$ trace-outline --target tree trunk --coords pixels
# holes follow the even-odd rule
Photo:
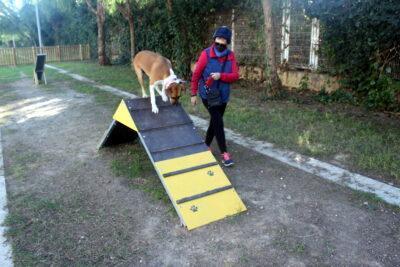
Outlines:
[[[109,60],[107,57],[105,47],[105,15],[104,6],[102,1],[98,1],[97,4],[97,15],[96,13],[98,32],[98,56],[99,64],[102,65],[107,65],[109,64]]]
[[[167,7],[167,8],[169,15],[172,15],[172,0],[168,0],[166,1]]]
[[[97,3],[96,9],[94,9],[92,5],[90,0],[86,0],[87,5],[89,10],[94,14],[96,15],[96,19],[98,31],[97,41],[98,47],[98,60],[100,65],[107,65],[109,64],[109,60],[106,55],[105,46],[105,35],[104,31],[105,19],[105,13],[103,0],[98,0]]]
[[[275,41],[276,39],[274,29],[272,13],[272,4],[273,0],[262,0],[262,5],[264,16],[265,33],[266,47],[266,54],[268,66],[268,75],[270,86],[270,90],[269,95],[276,95],[281,89],[282,85],[277,72],[277,68],[275,50],[276,52],[275,45]]]
[[[131,57],[133,58],[135,54],[135,36],[134,21],[134,17],[132,13],[130,4],[129,0],[125,0],[125,2],[123,3],[117,3],[117,8],[119,11],[128,22],[129,23],[130,37],[130,45]]]
[[[130,33],[130,37],[131,53],[131,54],[132,59],[135,55],[135,36],[134,25],[134,21],[133,16],[130,16],[129,21]]]

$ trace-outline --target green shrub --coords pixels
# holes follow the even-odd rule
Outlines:
[[[383,110],[399,110],[399,104],[397,100],[398,88],[390,77],[391,69],[387,67],[391,58],[399,58],[400,38],[400,26],[399,19],[400,1],[394,0],[366,0],[362,1],[344,0],[315,0],[307,7],[307,14],[320,20],[321,24],[321,52],[327,56],[333,67],[331,70],[332,74],[341,76],[341,88],[353,90],[360,103],[364,103],[369,108]]]
[[[400,106],[397,100],[397,94],[400,93],[399,87],[396,84],[392,79],[386,76],[382,76],[377,79],[366,80],[366,87],[368,91],[367,96],[364,102],[367,107],[371,109],[384,110],[386,109],[391,110],[398,111],[400,110]]]
[[[343,89],[339,89],[331,93],[328,93],[325,88],[322,88],[321,90],[315,97],[316,100],[323,103],[330,103],[335,102],[344,103],[355,104],[356,100],[352,93],[344,90]]]

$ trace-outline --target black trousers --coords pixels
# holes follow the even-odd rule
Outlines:
[[[227,152],[227,149],[224,128],[223,117],[227,104],[225,103],[218,106],[213,107],[209,108],[208,103],[206,99],[202,99],[202,101],[204,105],[208,111],[210,115],[210,122],[206,135],[205,142],[207,146],[210,146],[213,140],[214,136],[216,137],[219,148],[222,154],[223,153]]]

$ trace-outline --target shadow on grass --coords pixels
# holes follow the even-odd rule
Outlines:
[[[115,175],[126,178],[132,188],[138,189],[143,191],[150,195],[155,200],[161,200],[163,203],[171,205],[169,198],[164,189],[154,169],[152,164],[142,146],[137,141],[132,144],[119,146],[118,148],[110,148],[114,149],[113,154],[114,158],[111,162],[111,169]]]

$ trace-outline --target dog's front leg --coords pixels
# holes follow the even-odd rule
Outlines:
[[[168,101],[168,98],[166,94],[166,88],[164,82],[162,85],[162,89],[160,94],[162,98],[163,101],[166,102]]]
[[[162,81],[158,81],[154,83],[154,87],[157,92],[162,98],[163,101],[166,102],[168,101],[168,98],[165,92],[164,82],[161,80]],[[161,92],[159,89],[160,85],[161,87]]]
[[[157,85],[152,84],[154,85],[150,85],[150,96],[152,108],[152,112],[157,114],[159,111],[159,110],[156,104],[155,91],[154,93],[155,87]]]
[[[160,96],[161,94],[161,92],[159,88],[160,84],[158,80],[155,84],[154,82],[154,88],[157,92]]]
[[[143,98],[147,98],[148,96],[143,86],[142,89],[142,96]]]

